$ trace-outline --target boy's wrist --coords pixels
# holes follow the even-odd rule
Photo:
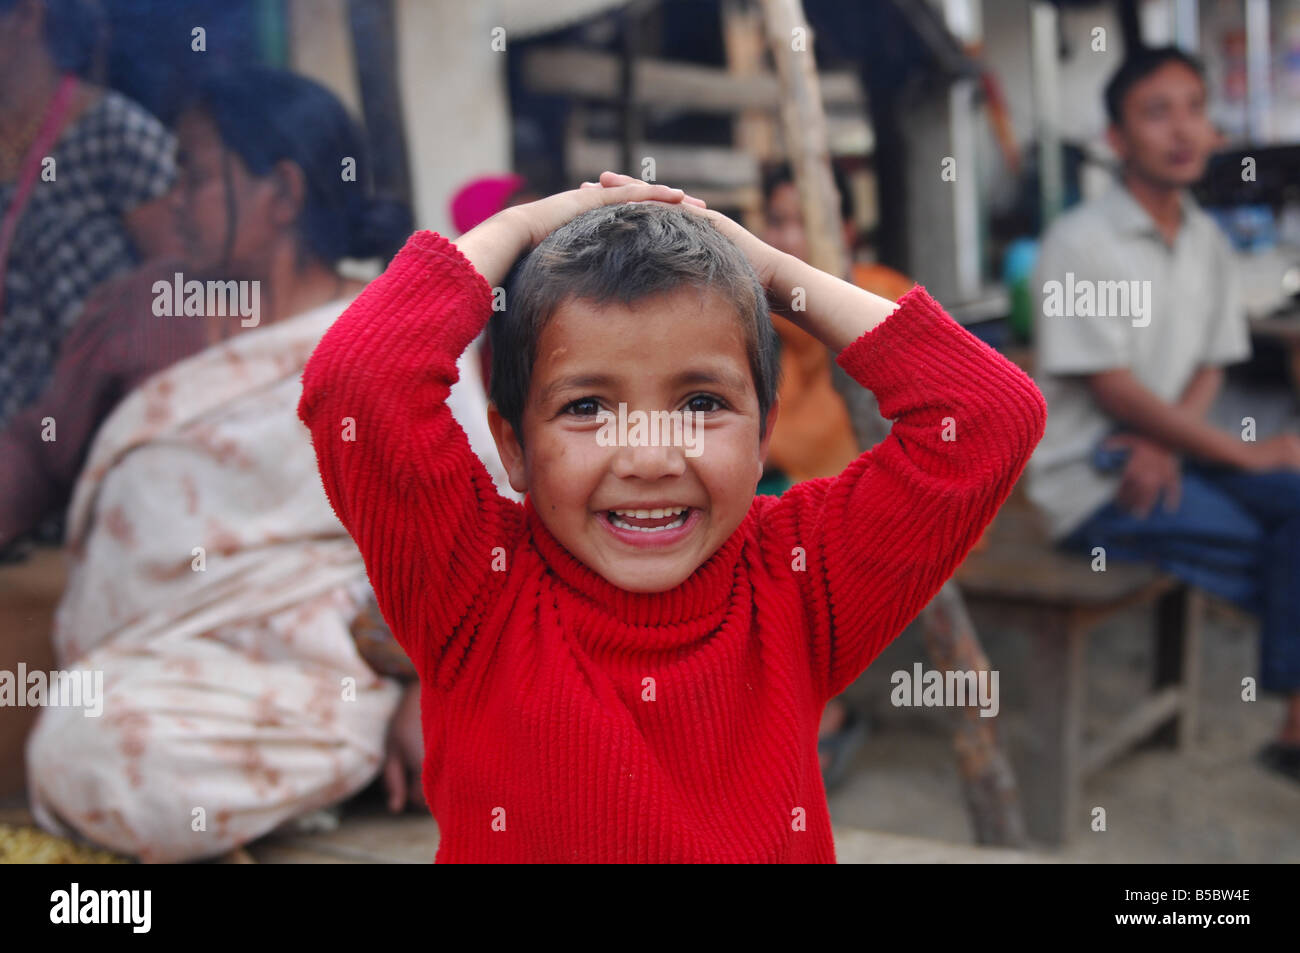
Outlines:
[[[897,307],[897,303],[868,292],[845,280],[829,274],[788,253],[781,253],[773,268],[770,292],[788,310],[795,300],[797,288],[801,306],[799,311],[784,311],[780,312],[838,354],[855,342],[866,332],[881,324]]]
[[[487,282],[489,286],[495,288],[502,284],[515,262],[529,247],[530,239],[526,223],[521,220],[514,208],[507,208],[497,213],[456,239],[454,243],[464,256]]]
[[[772,265],[771,278],[768,289],[769,298],[775,312],[790,320],[803,330],[820,337],[808,319],[813,308],[814,288],[821,273],[797,256],[773,250],[775,257]]]

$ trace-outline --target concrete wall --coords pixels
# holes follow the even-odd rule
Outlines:
[[[289,0],[289,68],[323,84],[337,95],[355,118],[361,118],[361,107],[349,26],[346,13],[346,0]]]
[[[510,120],[505,88],[505,53],[491,50],[492,30],[502,19],[492,4],[461,2],[457,0],[396,0],[398,77],[401,89],[412,180],[413,204],[417,227],[452,234],[447,202],[462,182],[481,174],[510,169]],[[338,95],[356,118],[362,115],[345,0],[290,0],[291,68],[322,82]]]
[[[1060,62],[1061,96],[1060,127],[1066,137],[1096,143],[1104,149],[1105,113],[1101,95],[1106,81],[1122,59],[1123,53],[1119,24],[1110,5],[1106,4],[1082,9],[1068,8],[1063,12],[1063,27],[1072,55]],[[1003,86],[1016,139],[1022,146],[1033,138],[1033,86],[1030,68],[1029,28],[1029,3],[1025,0],[987,0],[983,5],[985,58],[995,71]],[[1091,47],[1093,28],[1106,29],[1106,52],[1094,52]]]
[[[418,226],[452,235],[448,206],[450,197],[462,183],[479,175],[509,171],[511,162],[509,108],[505,83],[505,52],[492,51],[492,29],[503,24],[493,4],[461,2],[457,0],[397,0],[399,72],[411,165],[414,209]]]

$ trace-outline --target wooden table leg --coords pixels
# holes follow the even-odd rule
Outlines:
[[[1200,658],[1201,627],[1204,610],[1204,595],[1193,587],[1181,585],[1160,598],[1156,610],[1156,630],[1154,686],[1157,690],[1172,685],[1179,686],[1182,698],[1177,717],[1153,733],[1153,740],[1162,744],[1173,745],[1185,752],[1195,745],[1201,669]]]
[[[1293,393],[1300,399],[1300,341],[1292,339],[1287,342],[1287,361]]]
[[[1062,845],[1086,823],[1086,816],[1080,813],[1082,771],[1086,633],[1070,610],[1042,610],[1031,632],[1029,667],[1029,697],[1030,733],[1027,768],[1020,775],[1027,824],[1032,837],[1053,845]]]

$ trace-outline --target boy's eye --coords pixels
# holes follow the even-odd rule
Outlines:
[[[595,416],[599,411],[599,401],[594,398],[582,398],[571,403],[565,407],[563,413],[581,417]]]
[[[721,399],[710,395],[697,395],[688,400],[687,411],[708,413],[717,410],[723,409],[726,405]],[[717,405],[713,407],[703,407],[695,406],[698,402],[704,402]]]
[[[600,413],[601,407],[599,399],[590,397],[576,400],[568,404],[561,413],[577,417],[594,417]],[[703,394],[694,396],[689,399],[685,409],[692,412],[710,413],[725,408],[726,404],[721,399],[711,395]],[[713,406],[700,406],[701,403]]]

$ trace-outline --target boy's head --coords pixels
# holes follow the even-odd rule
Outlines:
[[[677,586],[726,541],[750,509],[778,408],[779,344],[762,286],[742,252],[703,218],[674,205],[646,202],[599,207],[554,231],[517,265],[506,287],[506,310],[490,320],[492,363],[489,423],[513,488],[529,494],[546,527],[572,554],[611,583],[629,591],[660,592]],[[690,414],[695,453],[681,439],[663,440],[661,426],[634,432],[636,415]],[[639,519],[633,513],[618,517],[610,512],[683,508],[685,516]],[[611,415],[618,415],[622,403],[628,424],[624,437],[609,445]],[[671,521],[669,529],[628,528]]]
[[[1197,60],[1175,47],[1142,48],[1127,57],[1106,86],[1105,98],[1110,124],[1107,138],[1128,172],[1160,188],[1183,188],[1199,180],[1217,138],[1206,111],[1207,94],[1203,68]]]

